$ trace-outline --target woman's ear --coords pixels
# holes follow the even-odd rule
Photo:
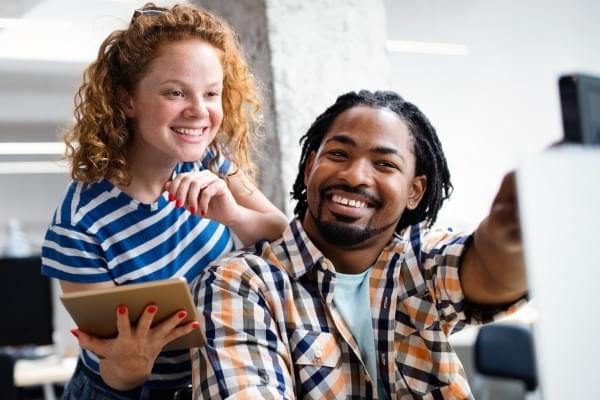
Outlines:
[[[135,118],[135,108],[133,99],[125,89],[120,89],[118,98],[120,107],[121,107],[127,117],[131,118]]]
[[[411,185],[406,208],[407,207],[410,210],[417,208],[424,194],[427,187],[427,177],[424,175],[414,177]]]

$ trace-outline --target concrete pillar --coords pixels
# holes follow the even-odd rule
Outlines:
[[[268,37],[265,4],[264,0],[237,0],[233,2],[218,0],[203,0],[194,2],[201,6],[216,13],[228,21],[235,30],[248,62],[262,90],[263,100],[264,123],[260,133],[261,139],[255,146],[255,153],[251,156],[258,168],[258,184],[265,195],[280,209],[284,209],[286,202],[286,191],[282,190],[281,157],[280,146],[276,128],[276,115],[274,109],[273,82],[273,75],[271,67],[271,54]]]
[[[263,83],[265,90],[265,133],[268,143],[264,148],[266,157],[257,160],[262,174],[261,187],[269,198],[291,215],[293,206],[289,199],[289,193],[297,174],[300,149],[298,141],[316,117],[341,94],[351,90],[367,89],[376,90],[390,87],[388,58],[385,51],[386,25],[383,0],[244,0],[233,2],[214,0],[201,0],[199,4],[218,13],[230,22],[236,30],[256,75]]]

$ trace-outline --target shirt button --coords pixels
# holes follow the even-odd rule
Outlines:
[[[314,351],[314,355],[316,359],[320,359],[322,357],[323,353],[321,348],[316,348]]]

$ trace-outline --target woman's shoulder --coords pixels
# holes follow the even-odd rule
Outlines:
[[[118,190],[111,183],[104,179],[102,179],[94,182],[89,183],[73,180],[68,184],[64,194],[57,207],[53,223],[61,225],[75,225],[81,221],[80,215],[82,210],[93,208],[94,204],[100,203],[104,200],[116,197],[114,191]]]
[[[233,163],[224,151],[217,152],[215,149],[208,148],[202,157],[202,158],[196,161],[185,162],[181,162],[176,165],[174,172],[175,175],[188,172],[206,170],[210,170],[220,176],[223,177],[227,176],[232,170]]]

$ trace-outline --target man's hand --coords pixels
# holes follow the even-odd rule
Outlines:
[[[474,241],[463,257],[460,274],[462,287],[467,299],[473,302],[481,304],[501,304],[513,301],[524,295],[527,290],[521,233],[516,195],[515,175],[513,171],[504,177],[499,190],[494,200],[489,214],[481,223],[474,234]]]
[[[515,172],[512,172],[504,176],[499,190],[494,199],[487,222],[487,234],[491,240],[496,241],[498,245],[504,248],[507,253],[522,253],[523,249],[521,235],[521,229],[518,214],[518,208],[516,194]]]

